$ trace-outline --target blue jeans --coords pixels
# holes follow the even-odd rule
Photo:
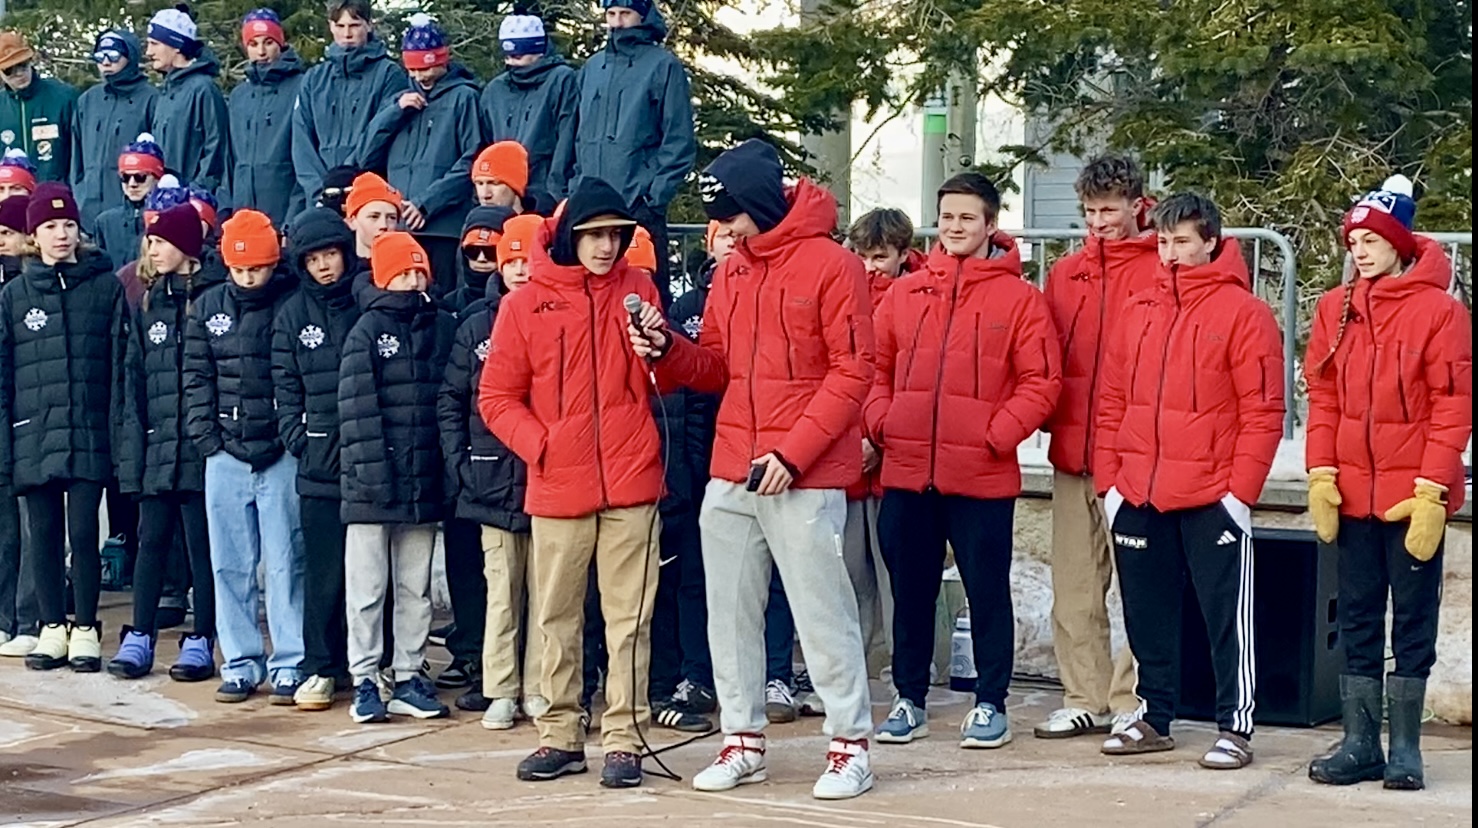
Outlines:
[[[205,473],[206,504],[216,598],[217,633],[224,663],[220,671],[223,680],[243,679],[255,685],[270,678],[273,684],[300,681],[303,655],[303,606],[305,563],[296,484],[297,460],[287,454],[263,471],[253,471],[250,466],[223,451],[207,457]],[[274,653],[267,657],[258,619],[258,562],[264,564],[268,625]]]
[[[766,682],[779,680],[793,689],[795,683],[793,663],[794,645],[796,630],[791,610],[778,568],[772,570],[768,591],[768,601],[764,615],[764,631],[766,674]]]

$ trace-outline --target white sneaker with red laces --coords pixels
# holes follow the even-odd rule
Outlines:
[[[693,788],[698,791],[717,792],[730,790],[740,785],[766,781],[765,738],[762,734],[730,734],[725,737],[722,749],[712,765],[695,775],[692,781]]]
[[[824,800],[836,800],[854,798],[872,789],[875,779],[871,771],[867,740],[832,739],[827,756],[827,769],[819,778],[813,788],[813,797]]]

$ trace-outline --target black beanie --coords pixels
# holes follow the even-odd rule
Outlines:
[[[346,268],[354,256],[356,248],[353,234],[347,226],[341,214],[328,207],[310,208],[295,219],[289,230],[288,237],[289,250],[299,271],[303,270],[305,257],[310,253],[332,247],[338,247],[344,255]]]
[[[761,232],[768,232],[780,223],[790,208],[784,190],[782,165],[773,146],[757,138],[752,138],[718,156],[699,176],[699,188],[705,212],[711,220],[725,221],[746,212]]]
[[[598,216],[609,215],[629,224],[623,226],[618,256],[624,256],[632,240],[636,223],[629,207],[617,191],[608,183],[601,179],[589,177],[581,179],[567,201],[564,212],[559,221],[551,251],[551,258],[557,265],[572,266],[579,263],[574,240],[575,229]]]
[[[515,214],[510,208],[499,206],[478,206],[469,211],[462,228],[459,244],[465,244],[470,233],[476,230],[487,230],[500,235],[505,222]],[[486,291],[489,273],[479,273],[471,269],[467,263],[467,255],[460,256],[458,265],[462,283],[478,294]],[[489,238],[485,246],[496,247],[496,239]],[[496,265],[496,254],[491,258]]]

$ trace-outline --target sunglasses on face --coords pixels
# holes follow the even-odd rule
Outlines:
[[[146,183],[150,174],[138,173],[122,173],[119,177],[123,183],[131,185],[137,185]]]
[[[9,77],[16,77],[21,76],[31,68],[29,62],[25,62],[0,70],[0,74]]]
[[[93,53],[92,58],[96,64],[112,63],[116,63],[121,61],[125,58],[121,51],[113,49],[104,49]]]
[[[476,245],[463,247],[463,252],[465,257],[470,260],[483,259],[490,261],[496,261],[496,247],[492,246]]]

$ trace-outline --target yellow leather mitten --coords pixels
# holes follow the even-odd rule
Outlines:
[[[1333,543],[1338,535],[1339,521],[1339,507],[1343,501],[1336,484],[1337,469],[1332,467],[1318,467],[1310,470],[1308,474],[1308,507],[1318,538],[1325,543]]]
[[[1405,539],[1405,546],[1409,554],[1417,560],[1425,562],[1433,558],[1444,536],[1447,513],[1445,498],[1448,489],[1428,480],[1417,477],[1413,496],[1398,503],[1386,513],[1385,518],[1388,522],[1409,521]]]

